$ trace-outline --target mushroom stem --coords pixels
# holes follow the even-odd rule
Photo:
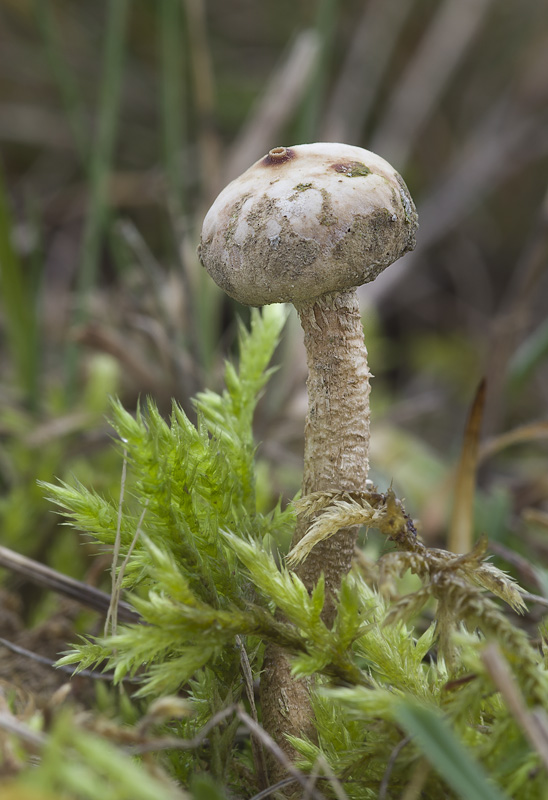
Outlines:
[[[307,382],[308,396],[308,411],[305,432],[304,470],[302,489],[303,495],[318,491],[364,491],[368,472],[370,375],[359,307],[356,291],[352,290],[325,295],[308,304],[301,304],[297,307],[304,333],[309,375]],[[325,578],[326,600],[323,617],[327,625],[332,622],[334,610],[333,598],[340,585],[342,577],[351,567],[357,528],[348,528],[317,544],[296,572],[310,591],[323,572]],[[293,547],[307,531],[298,523],[293,542]]]
[[[305,431],[303,495],[318,491],[359,491],[364,489],[368,472],[370,375],[357,294],[353,290],[329,294],[297,307],[304,333],[309,375],[307,382],[308,396],[308,412]],[[288,734],[314,739],[315,733],[309,695],[309,681],[295,679],[291,674],[290,664],[283,650],[272,644],[266,648],[261,683],[261,700],[265,727],[290,758],[295,758],[296,752],[286,738]],[[358,528],[341,529],[337,534],[317,544],[295,571],[310,592],[323,572],[327,597],[321,617],[328,626],[332,624],[335,616],[335,597],[343,576],[350,570]],[[283,778],[285,768],[273,761],[270,765],[272,780]],[[303,537],[309,524],[297,522],[292,547]]]

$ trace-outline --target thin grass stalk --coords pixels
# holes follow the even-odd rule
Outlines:
[[[338,0],[319,0],[317,8],[316,27],[319,39],[319,52],[317,62],[316,71],[310,82],[308,93],[304,100],[297,132],[297,139],[302,142],[313,141],[317,138],[322,104],[324,99],[332,46],[336,24],[336,13],[338,5]]]
[[[191,355],[195,355],[198,349],[192,338],[194,331],[192,309],[185,308],[185,324],[190,329],[187,342],[182,342],[183,321],[171,312],[164,289],[165,285],[165,275],[164,271],[147,245],[140,232],[130,219],[117,221],[114,232],[133,255],[145,275],[151,290],[157,316],[165,330],[167,341],[164,349],[170,370],[176,381],[178,395],[183,405],[198,389],[195,373],[195,365],[191,359]],[[188,348],[192,354],[186,353]]]
[[[548,320],[530,333],[534,320],[533,314],[535,295],[540,292],[548,258],[548,189],[542,201],[530,232],[517,259],[511,280],[508,285],[492,327],[486,363],[486,371],[488,390],[486,405],[486,432],[490,434],[498,430],[509,399],[514,398],[526,390],[527,384],[539,365],[548,356]]]
[[[128,0],[109,0],[103,59],[103,70],[97,114],[98,125],[96,137],[90,157],[90,189],[88,210],[84,229],[81,258],[77,284],[73,324],[81,325],[88,316],[88,297],[96,282],[101,247],[107,214],[108,202],[108,186],[120,107],[120,93],[124,62],[127,20],[129,5]],[[79,348],[72,342],[67,349],[66,358],[67,387],[69,396],[74,393]]]
[[[408,161],[418,137],[426,121],[433,112],[479,31],[493,0],[446,0],[439,8],[421,42],[417,52],[406,67],[405,72],[392,96],[384,117],[380,122],[371,143],[371,149],[381,154],[399,169],[403,168]]]
[[[179,0],[161,0],[157,6],[159,22],[159,42],[161,58],[161,110],[163,157],[166,186],[170,201],[178,215],[182,215],[185,203],[181,152],[183,140],[182,109],[184,105],[183,65],[181,55],[181,43],[183,39],[182,18]]]
[[[25,260],[26,277],[25,282],[31,318],[31,323],[27,334],[28,346],[31,350],[31,356],[33,363],[28,390],[28,407],[33,412],[37,412],[41,409],[42,389],[42,376],[43,352],[41,332],[42,321],[40,304],[43,287],[44,269],[44,242],[41,209],[32,197],[25,197],[25,219],[32,232],[33,245]]]
[[[456,553],[467,553],[473,548],[474,520],[474,500],[476,492],[477,472],[480,436],[486,392],[486,383],[482,381],[478,389],[467,420],[462,449],[456,473],[453,507],[448,535],[447,550]]]
[[[515,720],[532,747],[538,754],[544,765],[544,769],[548,770],[548,740],[547,733],[537,709],[532,712],[528,709],[526,700],[522,693],[516,678],[512,673],[508,662],[502,653],[497,643],[491,641],[485,648],[480,656],[492,680],[504,700],[506,708]]]
[[[202,184],[202,195],[204,202],[204,212],[222,187],[221,164],[221,142],[215,125],[216,113],[216,85],[213,68],[213,62],[207,28],[205,0],[182,0],[188,31],[189,54],[196,116],[198,125],[198,146]]]
[[[41,0],[34,0],[35,14],[44,42],[46,57],[55,85],[59,93],[64,111],[72,134],[75,148],[83,171],[91,183],[91,156],[92,142],[88,132],[88,122],[83,99],[77,83],[72,77],[72,67],[62,56],[63,47],[56,31],[50,4]],[[109,229],[109,243],[114,265],[118,265],[120,272],[117,244]],[[109,228],[111,209],[107,208],[105,212],[104,229]]]
[[[265,153],[280,142],[280,133],[289,120],[293,118],[310,83],[311,78],[315,73],[319,48],[319,39],[316,29],[307,29],[297,36],[274,70],[263,92],[256,102],[226,157],[223,174],[225,184],[236,178]]]
[[[25,272],[13,245],[12,240],[13,223],[4,181],[3,171],[0,164],[0,296],[2,300],[6,338],[11,351],[18,383],[27,404],[31,408],[35,408],[38,401],[37,382],[38,371],[37,366],[38,349],[37,342],[37,328],[34,292],[25,277]]]
[[[73,76],[73,72],[63,58],[60,44],[52,17],[52,3],[48,0],[34,0],[34,13],[43,41],[46,58],[51,72],[57,86],[78,154],[82,163],[86,164],[90,144],[84,108],[78,86]]]
[[[188,150],[188,136],[183,115],[188,88],[185,84],[185,65],[181,56],[181,43],[187,41],[184,18],[179,0],[161,0],[157,6],[159,35],[158,42],[160,53],[160,104],[164,174],[168,207],[174,241],[171,245],[178,258],[180,274],[182,281],[185,325],[177,328],[186,338],[186,346],[191,352],[194,360],[200,360],[206,339],[197,333],[204,327],[200,322],[202,317],[200,313],[201,303],[200,294],[191,275],[194,248],[188,245],[188,186],[184,179],[185,172],[182,157],[183,149]]]
[[[207,28],[205,0],[181,0],[188,31],[189,61],[195,115],[197,122],[197,139],[196,143],[201,183],[201,199],[204,205],[194,209],[201,219],[209,204],[220,189],[221,175],[221,144],[214,124],[217,115],[216,102],[216,83],[213,68],[213,63]],[[220,311],[223,296],[211,282],[194,257],[189,257],[188,235],[185,235],[186,255],[182,268],[187,276],[186,288],[189,294],[189,314],[194,333],[191,339],[195,356],[208,372],[216,361],[220,331]]]
[[[362,132],[368,120],[373,105],[404,26],[415,7],[413,1],[402,3],[401,0],[371,0],[365,6],[361,17],[358,22],[343,65],[329,99],[322,125],[321,141],[360,143]]]

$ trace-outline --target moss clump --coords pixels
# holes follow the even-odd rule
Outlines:
[[[242,707],[255,709],[254,682],[263,678],[265,644],[276,645],[290,658],[293,675],[313,682],[314,737],[289,737],[301,770],[313,772],[321,762],[340,783],[349,800],[378,797],[388,774],[390,796],[400,796],[424,757],[433,767],[424,778],[421,796],[428,800],[455,796],[472,797],[459,778],[474,773],[479,789],[473,797],[544,800],[546,780],[542,756],[527,744],[519,722],[505,706],[505,686],[494,678],[493,657],[509,673],[525,714],[548,711],[548,671],[535,639],[514,624],[487,593],[522,612],[522,594],[510,578],[485,560],[487,542],[480,540],[470,554],[458,555],[424,545],[394,491],[311,492],[285,509],[262,510],[255,491],[257,475],[251,417],[271,371],[268,366],[286,317],[281,305],[252,311],[250,332],[242,328],[239,370],[227,363],[223,393],[201,392],[195,402],[198,422],[194,425],[176,404],[167,422],[151,402],[133,418],[116,402],[112,419],[128,464],[128,487],[121,500],[104,498],[78,484],[46,485],[50,496],[78,526],[109,547],[119,540],[120,567],[117,582],[131,591],[131,602],[142,623],[113,625],[109,634],[81,640],[59,663],[113,670],[116,683],[129,676],[138,681],[137,696],[162,697],[163,707],[173,708],[173,696],[184,691],[184,715],[169,723],[173,748],[168,764],[173,778],[197,800],[193,780],[207,766],[212,779],[239,796],[252,796],[262,785],[262,763],[250,737],[236,747],[240,724],[257,727]],[[356,566],[341,582],[330,624],[324,622],[323,610],[328,598],[324,576],[310,590],[289,566],[307,557],[313,548],[342,529],[358,525],[376,528],[392,546],[374,565],[358,554]],[[288,539],[297,521],[306,521],[306,532],[285,563],[272,550],[273,543]],[[400,578],[409,570],[419,578],[419,588],[400,597]],[[423,633],[414,630],[413,623],[427,603],[435,618]],[[155,788],[132,797],[172,800]],[[98,751],[98,772],[106,774],[106,756]],[[123,779],[133,779],[133,765],[123,762]],[[447,770],[443,748],[460,767]],[[133,735],[142,743],[145,729],[142,724]],[[46,774],[61,774],[67,759],[59,755],[60,769]],[[207,756],[199,735],[207,731]],[[492,652],[486,660],[486,639]]]

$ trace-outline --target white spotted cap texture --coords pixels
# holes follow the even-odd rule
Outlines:
[[[324,294],[345,290],[368,282],[415,245],[417,218],[415,207],[403,179],[384,159],[362,148],[338,143],[318,143],[275,148],[227,186],[219,195],[205,217],[199,250],[200,260],[215,282],[231,296],[243,304],[258,306],[278,302],[307,303]]]

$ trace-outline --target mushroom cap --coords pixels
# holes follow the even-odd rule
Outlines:
[[[414,204],[402,178],[384,159],[362,148],[338,143],[316,143],[275,148],[222,190],[204,219],[199,252],[200,260],[215,282],[229,295],[243,304],[258,306],[279,302],[306,303],[324,294],[346,290],[374,280],[380,272],[406,252],[414,248],[417,216]]]

